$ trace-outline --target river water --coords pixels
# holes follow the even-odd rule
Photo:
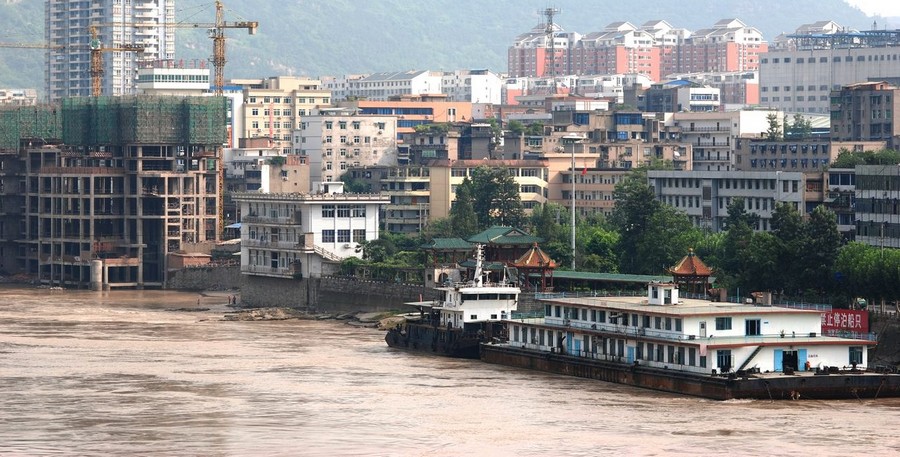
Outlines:
[[[471,455],[525,456],[596,455],[897,455],[900,451],[900,400],[830,401],[710,401],[588,380],[539,373],[469,361],[424,356],[387,348],[380,331],[349,326],[337,321],[298,321],[235,322],[223,320],[227,298],[166,291],[60,292],[5,287],[0,290],[0,455],[351,455],[444,456]],[[211,310],[198,312],[171,311],[199,304]]]

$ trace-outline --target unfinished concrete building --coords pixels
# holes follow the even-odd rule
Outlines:
[[[219,158],[225,135],[226,107],[222,97],[134,97],[67,98],[53,115],[60,118],[62,143],[21,144],[18,156],[24,166],[18,188],[22,194],[22,221],[17,242],[16,270],[34,275],[36,280],[53,285],[104,287],[161,287],[166,284],[168,255],[176,253],[208,251],[217,240],[221,229],[220,212],[221,178]]]

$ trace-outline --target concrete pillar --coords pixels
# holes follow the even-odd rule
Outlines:
[[[90,286],[91,290],[96,291],[102,290],[103,282],[103,260],[92,260],[90,266]]]

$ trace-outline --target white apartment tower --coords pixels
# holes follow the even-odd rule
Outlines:
[[[114,51],[102,52],[104,72],[101,91],[105,95],[123,95],[136,93],[137,72],[141,63],[173,59],[175,51],[174,40],[174,28],[166,28],[166,24],[174,23],[175,0],[45,0],[45,39],[50,46],[60,46],[47,51],[45,78],[47,93],[51,102],[62,98],[91,95],[90,55],[91,43],[91,25],[96,26],[101,48],[113,48],[125,45],[138,45],[144,47],[144,53]]]

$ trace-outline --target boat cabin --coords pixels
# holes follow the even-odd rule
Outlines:
[[[587,358],[607,360],[697,373],[716,374],[746,371],[759,372],[786,372],[822,369],[829,367],[865,367],[867,363],[867,347],[876,343],[869,340],[832,337],[821,335],[821,311],[751,304],[728,303],[680,297],[678,285],[674,283],[649,283],[646,296],[558,298],[544,299],[544,317],[507,321],[510,346]]]

